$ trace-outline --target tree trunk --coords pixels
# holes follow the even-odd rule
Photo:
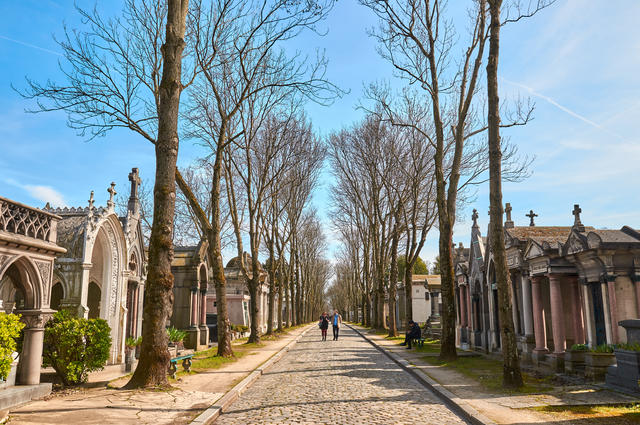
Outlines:
[[[158,110],[158,135],[155,147],[156,169],[154,192],[154,215],[149,246],[148,272],[146,288],[146,301],[143,313],[144,324],[140,359],[137,367],[126,388],[150,387],[169,387],[167,376],[169,364],[168,339],[165,329],[167,319],[171,314],[172,308],[174,279],[170,269],[173,256],[172,236],[176,194],[175,183],[175,174],[179,143],[178,132],[179,105],[182,88],[181,80],[182,56],[188,4],[188,0],[168,0],[168,7],[165,42],[162,47],[163,59],[163,72],[159,90],[160,104]]]
[[[442,302],[443,306],[441,320],[442,326],[441,349],[439,359],[445,361],[455,360],[457,357],[455,342],[455,312],[454,289],[453,252],[452,251],[452,231],[453,227],[447,218],[441,221],[439,243],[441,279]]]
[[[278,285],[278,298],[277,321],[277,331],[282,333],[283,315],[283,303],[284,281],[283,277],[284,271],[282,262],[280,265],[280,269]]]
[[[250,335],[247,343],[260,343],[259,324],[258,315],[260,310],[258,301],[259,275],[254,272],[251,279],[247,280],[250,298],[250,322],[251,320],[250,329]]]
[[[500,121],[499,110],[498,79],[499,41],[501,24],[500,19],[500,12],[502,0],[489,0],[490,15],[491,19],[489,53],[487,67],[488,113],[489,170],[490,174],[490,216],[491,242],[498,294],[498,307],[501,331],[503,362],[503,385],[507,388],[520,388],[523,384],[519,361],[512,313],[511,288],[506,258],[503,222],[502,192],[501,183],[501,165],[502,156],[499,129]]]
[[[389,284],[389,336],[394,337],[398,335],[397,330],[395,311],[396,309],[396,294],[398,270],[397,260],[399,237],[396,230],[392,239],[391,254],[390,275]]]
[[[405,327],[408,329],[409,320],[413,320],[412,297],[413,267],[409,267],[408,264],[405,268],[404,275],[405,302],[406,315],[405,316]]]
[[[267,330],[266,334],[269,335],[273,334],[273,330],[275,299],[276,292],[275,277],[275,268],[273,265],[275,261],[273,254],[270,258],[269,277],[269,286],[268,309],[268,317]]]

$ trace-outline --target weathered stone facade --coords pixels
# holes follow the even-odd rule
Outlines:
[[[138,171],[135,167],[129,177],[132,185],[126,216],[120,217],[116,214],[114,198],[116,193],[114,182],[108,190],[109,196],[106,207],[95,207],[93,190],[86,207],[47,209],[62,218],[58,226],[59,244],[67,249],[66,253],[56,258],[54,272],[51,305],[53,309],[65,308],[73,311],[80,316],[91,318],[101,318],[107,321],[111,329],[112,343],[109,364],[124,363],[125,338],[141,336],[142,329],[142,313],[146,275],[146,257],[140,219],[140,205],[138,197],[139,180]]]
[[[65,249],[56,244],[58,227],[61,217],[51,213],[34,208],[0,197],[0,309],[5,312],[21,314],[22,320],[26,325],[24,332],[24,340],[18,368],[17,383],[30,385],[39,384],[44,332],[44,326],[54,312],[50,307],[51,288],[55,255],[65,254]]]
[[[529,226],[517,227],[511,219],[511,206],[507,204],[504,236],[511,282],[514,326],[519,339],[518,345],[524,359],[561,369],[565,353],[572,345],[585,343],[592,347],[606,343],[612,344],[626,342],[626,336],[618,321],[640,317],[640,232],[625,225],[621,230],[598,229],[582,225],[579,205],[574,206],[574,226],[535,226],[533,212],[527,215],[531,220]],[[482,239],[477,221],[478,216],[474,209],[471,243],[468,255],[461,255],[456,266],[456,286],[458,293],[458,327],[460,344],[491,351],[500,350],[500,325],[496,308],[497,292],[492,253],[488,247],[492,235]]]
[[[170,322],[172,326],[187,331],[186,347],[196,349],[207,348],[209,341],[209,330],[206,322],[208,289],[214,285],[209,283],[209,277],[211,273],[210,263],[207,253],[207,241],[202,241],[197,246],[187,247],[174,247],[174,258],[172,262],[172,272],[174,276],[174,292],[173,312]]]

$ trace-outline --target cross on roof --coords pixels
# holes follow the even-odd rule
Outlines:
[[[138,197],[138,189],[141,182],[141,180],[139,176],[139,169],[137,168],[132,168],[132,172],[128,175],[129,180],[131,183],[131,192],[130,197],[133,198],[137,199]]]
[[[534,210],[530,210],[530,213],[525,215],[525,216],[530,218],[530,225],[528,225],[532,227],[535,226],[534,220],[534,216],[535,217],[539,216],[532,211]]]
[[[108,202],[108,205],[113,205],[114,203],[114,198],[117,193],[115,189],[116,184],[114,183],[116,182],[111,182],[110,186],[111,187],[106,190],[109,192],[110,196],[110,198]]]
[[[582,211],[578,204],[574,204],[574,208],[572,212],[575,218],[573,227],[578,229],[580,231],[584,231],[584,225],[581,223],[580,214]]]
[[[506,203],[505,211],[506,215],[506,221],[510,222],[511,220],[512,222],[511,217],[512,208],[510,204],[510,203]]]
[[[91,210],[94,206],[94,192],[93,189],[90,193],[90,199],[88,200],[89,206],[89,207]]]

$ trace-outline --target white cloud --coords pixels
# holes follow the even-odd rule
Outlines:
[[[67,205],[62,194],[49,186],[37,185],[25,185],[24,187],[33,198],[45,203],[48,202],[53,206],[58,207],[62,207]]]
[[[40,185],[26,185],[19,183],[12,179],[5,179],[6,183],[23,189],[34,199],[44,204],[48,202],[52,207],[63,207],[67,205],[63,195],[58,191],[50,186]]]

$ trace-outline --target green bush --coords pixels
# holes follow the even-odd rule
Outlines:
[[[20,315],[8,314],[2,312],[0,315],[0,380],[6,380],[9,374],[13,360],[13,356],[12,355],[17,349],[16,339],[20,336],[20,331],[26,326],[20,320]]]
[[[43,365],[53,367],[65,386],[86,382],[89,372],[103,369],[108,359],[111,345],[110,328],[104,319],[88,319],[75,317],[69,312],[65,310],[59,310],[45,326],[43,354]]]
[[[231,325],[231,330],[236,332],[243,333],[248,332],[249,328],[248,326],[244,325]]]
[[[585,344],[575,344],[571,346],[570,350],[573,351],[589,351],[589,347]]]
[[[614,349],[614,345],[605,344],[601,344],[592,349],[591,351],[597,353],[613,353]]]
[[[141,336],[137,338],[131,337],[127,337],[125,340],[125,348],[131,350],[135,349],[138,346],[142,343],[142,336]]]
[[[625,343],[621,344],[618,344],[614,347],[617,349],[632,351],[640,351],[640,344],[638,343]]]
[[[172,327],[167,328],[167,332],[168,336],[170,342],[175,343],[179,343],[183,341],[187,334],[186,331],[180,330],[172,326]]]

